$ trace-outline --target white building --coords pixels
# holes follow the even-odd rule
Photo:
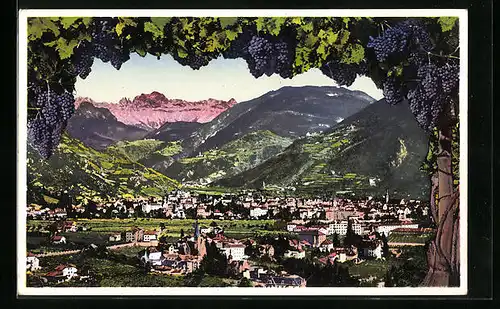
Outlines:
[[[153,204],[145,203],[147,204],[143,204],[142,207],[143,212],[148,213],[152,211],[159,210],[164,208],[162,204],[160,203],[151,203]]]
[[[372,257],[376,259],[381,259],[382,257],[382,245],[380,242],[376,242],[378,243],[368,245],[368,246],[362,248],[363,252],[363,256],[368,257]]]
[[[305,257],[305,251],[303,250],[300,251],[296,250],[288,250],[284,253],[284,257],[287,258],[304,259]]]
[[[287,231],[292,232],[294,231],[297,226],[297,225],[292,223],[288,223],[287,226]]]
[[[329,235],[331,235],[335,233],[342,236],[347,234],[348,222],[347,220],[344,220],[340,221],[333,221],[335,222],[329,224],[327,228]],[[352,228],[355,233],[359,235],[362,235],[364,231],[362,224],[358,222],[354,221],[352,224]]]
[[[143,241],[146,242],[157,240],[157,232],[155,231],[145,231],[143,235]]]
[[[232,256],[232,260],[240,261],[245,259],[245,245],[241,244],[229,243],[225,243],[221,249],[222,252],[229,258],[230,254]]]
[[[35,271],[41,269],[41,268],[39,265],[39,259],[35,256],[33,254],[29,254],[27,257],[26,263],[26,270],[29,271]]]
[[[109,241],[112,242],[120,241],[121,239],[121,235],[120,233],[116,233],[109,236]]]
[[[211,227],[206,227],[204,226],[200,228],[200,233],[207,234],[212,232],[213,230],[213,228]]]
[[[268,209],[266,208],[260,207],[250,208],[250,217],[254,217],[257,218],[262,216],[266,216],[268,213]]]
[[[75,266],[70,266],[68,265],[62,269],[62,275],[68,279],[66,280],[69,280],[74,277],[78,276],[78,271]]]
[[[382,224],[376,227],[376,232],[385,234],[385,236],[389,236],[392,231],[393,230],[399,228],[418,228],[418,224]]]

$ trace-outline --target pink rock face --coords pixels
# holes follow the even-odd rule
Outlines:
[[[117,118],[117,120],[126,124],[138,126],[148,129],[156,129],[167,122],[178,122],[178,121],[203,123],[211,121],[221,113],[228,109],[237,103],[234,99],[227,101],[218,100],[210,98],[202,101],[192,102],[179,99],[168,99],[162,94],[156,91],[149,94],[142,94],[136,97],[132,100],[125,98],[121,99],[118,103],[96,102],[89,98],[83,97],[76,98],[75,105],[77,109],[81,102],[87,101],[97,107],[106,108]]]

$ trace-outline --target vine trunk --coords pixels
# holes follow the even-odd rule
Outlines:
[[[437,161],[438,170],[431,178],[432,187],[431,192],[431,212],[437,227],[437,232],[435,238],[430,244],[427,255],[428,267],[428,272],[421,285],[429,287],[439,287],[458,286],[460,274],[459,271],[460,267],[459,224],[459,189],[454,190],[453,182],[451,153],[451,126],[447,125],[440,129],[439,136],[439,147]]]

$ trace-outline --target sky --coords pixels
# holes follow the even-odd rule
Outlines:
[[[108,63],[95,59],[91,74],[85,79],[78,78],[76,85],[76,96],[88,97],[97,102],[117,102],[123,97],[132,98],[138,95],[155,91],[162,93],[168,98],[192,101],[204,100],[210,98],[222,100],[228,100],[233,98],[238,102],[246,101],[260,96],[268,92],[286,86],[336,86],[334,81],[321,73],[320,69],[312,69],[291,79],[283,79],[279,75],[265,76],[256,79],[250,73],[244,59],[226,59],[220,58],[212,60],[208,65],[197,70],[193,70],[189,67],[180,65],[169,55],[163,56],[159,61],[155,56],[149,55],[143,58],[134,53],[129,60],[123,64],[120,70],[116,70]],[[352,86],[346,88],[363,91],[377,100],[382,98],[382,93],[368,77],[358,77]]]

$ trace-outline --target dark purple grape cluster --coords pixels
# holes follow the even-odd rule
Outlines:
[[[254,31],[246,30],[241,33],[235,40],[231,42],[231,44],[228,49],[224,51],[222,55],[226,59],[233,59],[242,58],[246,59],[248,56],[248,47],[251,40],[254,35]]]
[[[447,63],[440,67],[437,71],[438,76],[441,82],[442,89],[445,94],[449,94],[456,89],[459,83],[459,65],[455,63],[451,64]]]
[[[277,60],[276,67],[276,72],[283,78],[288,78],[292,76],[292,69],[294,61],[295,51],[295,47],[289,42],[280,40],[274,44],[275,52]]]
[[[433,63],[428,63],[418,68],[417,72],[417,76],[420,80],[423,88],[427,97],[427,98],[431,99],[438,95],[440,87],[439,83],[438,72],[437,66]]]
[[[113,30],[116,23],[113,19],[97,19],[95,22],[91,32],[92,40],[92,55],[104,62],[110,62],[116,69],[120,69],[122,64],[128,60],[129,60],[129,53],[122,48],[116,32]]]
[[[416,117],[417,121],[422,128],[428,131],[432,130],[436,123],[444,107],[450,100],[450,93],[454,90],[458,83],[458,77],[459,69],[456,64],[446,64],[439,67],[434,63],[430,62],[419,67],[417,71],[417,75],[420,80],[416,87],[408,92],[408,98],[412,112]]]
[[[48,158],[53,152],[59,143],[62,132],[66,126],[69,119],[73,114],[75,110],[74,101],[74,97],[72,93],[65,91],[59,93],[50,88],[47,84],[41,84],[33,82],[29,82],[28,102],[29,106],[33,106],[38,111],[34,119],[30,120],[28,124],[28,140],[32,147],[36,149],[43,158]]]
[[[409,28],[404,25],[396,26],[388,29],[380,36],[376,38],[370,37],[370,41],[367,45],[368,48],[373,48],[375,52],[377,60],[381,62],[386,60],[392,54],[399,53],[403,53],[407,48],[408,42],[410,35]]]
[[[267,38],[259,36],[253,36],[249,43],[248,49],[249,57],[247,60],[251,74],[257,78],[265,74],[268,76],[272,75],[274,73],[276,64],[276,60],[274,56],[274,44]]]
[[[188,56],[183,58],[174,53],[173,58],[179,63],[184,66],[188,66],[195,70],[197,70],[204,66],[208,65],[209,61],[210,61],[209,58],[196,54],[191,54],[193,53],[188,54]]]
[[[38,151],[38,152],[43,159],[48,159],[53,153],[59,144],[63,128],[64,128],[63,124],[59,124],[54,126],[49,126],[43,115],[39,114],[37,117],[29,121],[27,130],[28,136],[28,141],[33,148]]]
[[[73,75],[80,76],[83,80],[90,74],[91,70],[94,60],[92,46],[91,42],[86,41],[82,41],[79,45],[75,50],[72,60],[73,64]]]
[[[382,62],[387,60],[390,56],[400,54],[406,54],[416,47],[417,45],[418,49],[428,53],[433,47],[432,42],[427,31],[425,29],[422,24],[414,20],[401,22],[385,30],[383,34],[375,38],[371,37],[367,45],[368,48],[373,48],[378,61]]]
[[[341,60],[332,60],[323,65],[320,69],[323,74],[331,78],[340,86],[349,86],[353,84],[356,78],[359,71],[360,66],[353,64],[346,64],[339,61]]]
[[[401,85],[398,81],[396,77],[390,76],[385,79],[383,83],[383,94],[386,100],[389,104],[394,105],[402,101],[403,99],[403,95],[401,87]]]

